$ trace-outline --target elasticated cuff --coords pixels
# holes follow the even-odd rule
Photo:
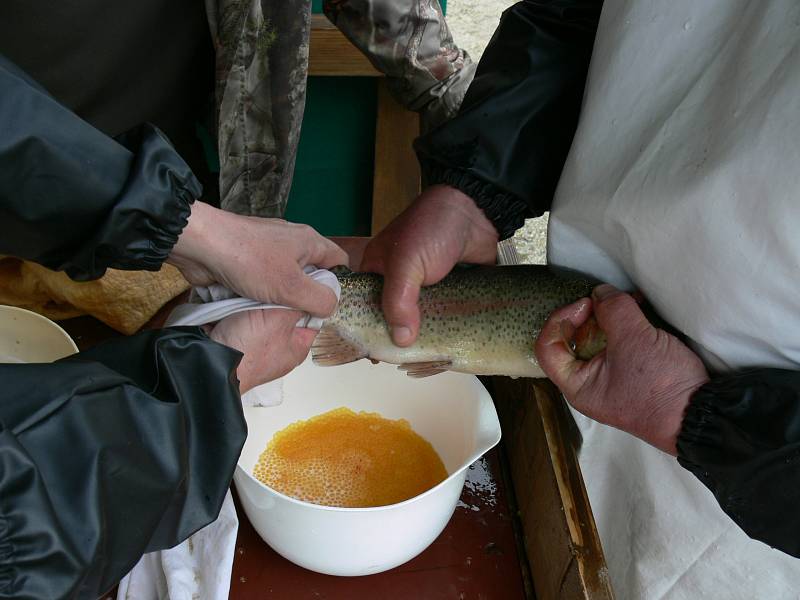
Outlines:
[[[455,188],[472,198],[476,204],[493,224],[501,241],[510,237],[523,226],[528,207],[524,202],[508,192],[504,192],[492,184],[478,178],[464,170],[443,166],[431,161],[424,161],[422,165],[424,177],[427,185],[445,184]]]
[[[144,124],[116,139],[134,154],[134,162],[119,201],[104,227],[98,234],[96,244],[96,270],[108,267],[127,270],[158,270],[169,255],[188,221],[192,203],[202,195],[202,186],[182,158],[177,154],[164,134],[150,124]],[[97,274],[69,268],[66,273],[75,279],[91,279]]]
[[[678,462],[695,475],[715,496],[721,507],[748,535],[796,557],[800,557],[800,514],[796,511],[800,501],[800,373],[779,369],[762,369],[720,376],[707,383],[696,392],[687,408],[677,442]]]

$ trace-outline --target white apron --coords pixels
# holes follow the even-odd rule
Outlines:
[[[548,262],[589,272],[624,289],[639,288],[665,318],[688,335],[711,370],[722,371],[748,366],[800,367],[800,3],[795,0],[606,0],[596,41],[580,124],[558,188],[549,222]],[[632,437],[576,415],[584,436],[581,462],[618,599],[767,599],[800,598],[800,561],[747,538],[721,510],[709,491],[676,461]]]

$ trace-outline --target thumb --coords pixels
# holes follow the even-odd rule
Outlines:
[[[392,260],[386,265],[382,298],[382,307],[385,318],[389,326],[394,344],[403,347],[413,344],[419,334],[420,320],[420,314],[418,304],[420,289],[425,277],[425,271],[419,259],[406,256],[404,260]]]
[[[360,271],[383,274],[385,270],[385,264],[384,255],[386,251],[382,239],[380,236],[373,238],[367,243],[362,252],[360,264],[357,269]]]
[[[599,326],[606,334],[609,346],[614,346],[623,340],[633,338],[642,334],[652,327],[633,296],[608,284],[601,284],[593,289],[592,298],[595,315]]]
[[[335,292],[327,286],[301,271],[298,266],[297,270],[292,276],[287,276],[283,286],[279,291],[277,301],[291,308],[306,312],[316,317],[328,317],[335,311],[338,303]]]

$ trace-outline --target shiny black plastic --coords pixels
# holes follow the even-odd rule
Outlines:
[[[428,183],[447,183],[469,194],[493,222],[501,238],[508,237],[523,224],[523,218],[537,216],[549,209],[577,125],[589,63],[602,5],[599,0],[523,0],[505,11],[499,26],[483,55],[457,116],[415,142],[415,146]]]
[[[178,328],[146,332],[110,342],[52,364],[0,366],[0,598],[16,599],[96,598],[118,582],[131,569],[144,552],[172,547],[217,517],[247,433],[235,373],[241,354],[210,341],[198,328]]]
[[[202,527],[216,519],[247,433],[235,373],[241,354],[209,340],[201,330],[194,328],[173,328],[117,339],[52,364],[0,365],[0,599],[97,598],[118,582],[145,552],[174,546]],[[0,55],[0,253],[32,260],[82,280],[101,276],[106,268],[158,269],[186,224],[191,202],[200,194],[200,185],[160,131],[146,124],[113,141],[60,105],[14,65]]]
[[[174,150],[167,139],[152,125],[143,125],[115,140],[105,135],[62,106],[12,63],[0,54],[0,254],[8,254],[34,261],[54,270],[64,270],[76,280],[99,278],[107,268],[157,270],[168,255],[187,221],[191,202],[201,194],[202,188],[187,165]]]
[[[750,536],[796,557],[800,557],[800,424],[800,372],[779,369],[760,369],[716,377],[696,392],[687,410],[678,440],[678,461],[713,492],[723,510]]]

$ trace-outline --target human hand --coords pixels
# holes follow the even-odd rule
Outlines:
[[[346,237],[339,236],[328,238],[345,251],[348,255],[350,268],[354,271],[361,271],[360,267],[365,250],[372,238],[368,237],[360,237],[352,236]]]
[[[493,264],[496,259],[498,235],[493,225],[470,197],[449,186],[437,185],[427,189],[410,206],[371,241],[366,247],[360,270],[384,274],[382,308],[395,344],[399,346],[409,346],[416,340],[420,325],[418,302],[420,287],[434,284],[444,278],[459,261],[480,264]]]
[[[237,370],[242,394],[259,385],[283,376],[301,363],[305,359],[318,332],[312,329],[296,327],[296,323],[304,315],[300,311],[281,309],[269,310],[253,310],[237,313],[225,318],[215,325],[209,335],[213,340],[240,351],[244,355]]]
[[[347,254],[332,242],[321,236],[311,227],[275,219],[243,216],[214,208],[201,202],[195,202],[187,225],[178,240],[168,260],[180,270],[189,283],[198,286],[220,283],[244,297],[268,303],[280,304],[307,312],[318,317],[326,317],[333,313],[337,302],[334,292],[326,286],[313,280],[302,271],[307,264],[325,268],[348,264]]]
[[[676,440],[681,428],[684,412],[693,393],[710,379],[699,357],[672,335],[651,325],[631,296],[605,283],[594,289],[591,299],[584,299],[555,311],[545,324],[536,343],[535,351],[539,362],[546,375],[558,386],[573,407],[590,418],[630,433],[671,455],[676,455]],[[576,359],[568,349],[564,339],[562,322],[566,320],[568,329],[580,327],[592,313],[592,308],[599,326],[607,335],[607,348],[587,362]]]

